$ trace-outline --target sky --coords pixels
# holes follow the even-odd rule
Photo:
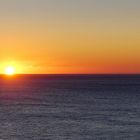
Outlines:
[[[88,74],[93,73],[140,73],[140,27],[139,29],[140,21],[140,0],[8,0],[4,1],[0,1],[0,73],[4,72],[5,67],[10,66],[14,66],[17,73],[36,74],[48,74],[59,73],[63,74],[70,73],[84,73]]]

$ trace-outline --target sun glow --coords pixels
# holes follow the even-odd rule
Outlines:
[[[6,75],[14,75],[15,73],[15,68],[11,66],[7,66],[9,67],[6,67],[5,72]]]

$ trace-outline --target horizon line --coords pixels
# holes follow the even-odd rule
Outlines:
[[[140,75],[140,73],[47,73],[49,74],[45,73],[18,73],[13,75]],[[7,74],[0,73],[0,75],[5,75]]]

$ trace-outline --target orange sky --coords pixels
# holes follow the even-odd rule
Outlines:
[[[8,0],[5,2],[0,2],[0,11],[1,15],[0,30],[0,73],[4,72],[5,67],[11,65],[15,67],[17,73],[68,73],[140,73],[140,58],[139,54],[140,50],[140,30],[139,25],[140,21],[139,14],[140,3],[134,0],[133,2],[127,1],[112,2],[111,0],[107,0],[106,3],[102,0],[97,1],[91,0],[70,0],[72,1],[64,0],[54,0],[50,1],[40,0],[16,0],[12,1]]]

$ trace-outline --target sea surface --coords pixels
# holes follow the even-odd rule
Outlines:
[[[1,74],[0,79],[0,140],[140,140],[140,75],[27,75],[3,76]]]

